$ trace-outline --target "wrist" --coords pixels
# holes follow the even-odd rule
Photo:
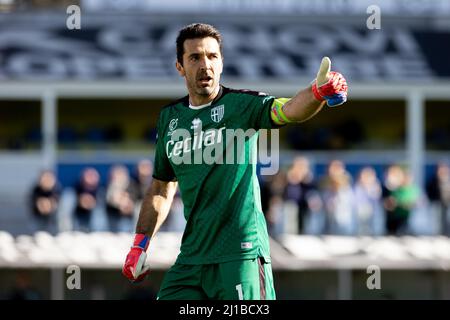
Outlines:
[[[150,239],[150,237],[145,234],[140,233],[136,233],[134,239],[132,248],[139,248],[143,250],[144,251],[146,251],[149,245]]]

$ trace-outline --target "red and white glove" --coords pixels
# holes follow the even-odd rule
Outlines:
[[[312,91],[314,95],[317,100],[322,101],[326,100],[329,107],[333,107],[341,105],[347,101],[347,95],[348,87],[347,82],[343,75],[337,72],[330,72],[331,64],[331,60],[327,57],[323,57],[316,79],[312,82]]]
[[[144,264],[147,256],[146,251],[148,247],[150,238],[144,234],[136,234],[134,240],[133,245],[130,250],[127,256],[122,270],[122,274],[132,282],[138,282],[142,281],[149,272],[149,266]]]

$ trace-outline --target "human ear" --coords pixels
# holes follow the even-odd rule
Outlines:
[[[186,75],[185,71],[183,67],[179,61],[178,62],[177,60],[175,65],[178,72],[181,77],[184,77]]]

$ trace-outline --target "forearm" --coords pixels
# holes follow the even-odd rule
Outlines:
[[[292,98],[282,106],[283,112],[288,119],[293,122],[302,122],[308,120],[319,112],[325,104],[325,102],[316,100],[310,86],[300,91]]]
[[[326,103],[330,107],[338,106],[346,102],[347,98],[347,91],[348,87],[345,79],[339,72],[330,72],[331,62],[328,57],[324,57],[322,61],[316,78],[310,86],[300,91],[292,99],[282,98],[275,99],[271,107],[271,117],[274,123],[280,125],[291,123],[296,123],[306,121],[318,113]]]
[[[133,282],[137,282],[142,281],[149,272],[149,266],[144,264],[147,256],[146,252],[148,248],[150,240],[153,237],[167,217],[177,186],[177,182],[167,182],[153,179],[152,183],[145,196],[142,204],[136,228],[136,233],[134,237],[133,244],[126,258],[122,271],[123,275]]]
[[[136,233],[145,234],[152,238],[159,229],[167,217],[177,188],[177,182],[170,182],[154,181],[148,191],[143,200],[136,228]]]

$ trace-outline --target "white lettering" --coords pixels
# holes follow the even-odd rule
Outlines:
[[[67,7],[66,12],[66,13],[71,15],[66,19],[66,25],[69,30],[75,30],[73,29],[80,30],[81,28],[81,10],[79,6],[75,5],[71,5]]]
[[[172,156],[172,152],[169,152],[169,145],[173,145],[174,143],[174,141],[170,140],[169,140],[166,145],[166,153],[168,158],[170,159]]]
[[[205,133],[204,142],[204,146],[209,146],[213,144],[214,144],[215,140],[215,135],[216,131],[214,130],[207,130]]]
[[[174,147],[172,153],[173,151],[173,155],[177,157],[182,154],[183,145],[183,141],[179,141],[175,143]]]
[[[381,10],[379,6],[375,5],[370,5],[367,9],[366,13],[371,15],[367,18],[366,23],[367,28],[371,30],[376,29],[378,30],[381,29]]]

